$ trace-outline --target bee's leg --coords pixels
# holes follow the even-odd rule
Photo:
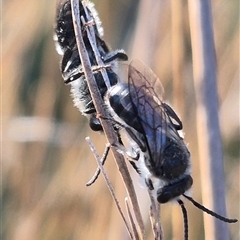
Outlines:
[[[174,119],[177,123],[178,124],[176,124],[172,122],[172,123],[174,126],[176,130],[182,130],[183,126],[182,127],[182,123],[180,119],[175,112],[168,104],[164,103],[163,104],[163,105],[166,111],[170,117]]]
[[[145,144],[145,142],[143,138],[143,135],[135,130],[131,128],[127,127],[125,128],[130,137],[130,142],[131,140],[134,141],[141,150],[143,152],[145,152],[147,150]]]
[[[112,143],[112,146],[117,148],[121,154],[122,154],[126,152],[126,148],[124,146],[121,137],[121,133],[120,135],[119,130],[124,129],[125,129],[127,133],[129,136],[129,140],[135,142],[139,147],[141,149],[143,148],[145,152],[145,149],[142,143],[136,135],[137,132],[132,128],[128,127],[128,126],[125,122],[121,122],[117,121],[114,119],[109,117],[105,117],[100,114],[97,114],[97,117],[103,119],[108,120],[112,122],[113,122],[113,126],[116,131],[118,139],[118,142],[116,143]],[[133,159],[135,158],[137,157],[133,157]],[[131,156],[130,158],[132,158]]]
[[[129,150],[123,145],[118,142],[111,145],[114,147],[115,147],[118,152],[128,159],[132,159],[129,161],[133,160],[136,161],[138,160],[140,155],[138,150],[137,152],[133,147],[131,150]]]
[[[116,131],[118,139],[118,141],[111,144],[112,146],[116,148],[119,153],[123,155],[127,158],[129,158],[133,160],[138,160],[139,158],[139,151],[132,147],[131,150],[128,150],[124,145],[122,141],[121,136],[119,132],[119,129],[125,129],[129,136],[129,140],[130,142],[132,141],[133,142],[132,146],[134,145],[138,146],[137,147],[138,150],[139,148],[143,151],[146,151],[146,149],[141,140],[140,137],[136,136],[136,134],[125,124],[117,121],[111,118],[101,116],[100,114],[97,114],[97,117],[103,119],[112,121],[114,124],[114,128],[117,129]]]
[[[118,142],[111,144],[108,143],[106,146],[105,150],[101,159],[101,163],[103,166],[106,160],[111,146],[116,148],[119,153],[123,155],[123,156],[127,158],[135,161],[138,160],[140,155],[138,151],[136,151],[133,147],[132,151],[130,151],[122,145],[121,140],[120,138],[120,142]],[[98,167],[93,176],[86,184],[86,186],[91,186],[97,179],[101,171],[99,167]]]
[[[140,172],[135,162],[136,161],[133,161],[129,160],[130,163],[137,173],[140,175]]]
[[[127,61],[128,60],[128,56],[127,55],[124,51],[125,50],[116,50],[114,51],[109,53],[105,56],[103,60],[105,64],[106,63],[109,63],[115,60]]]
[[[146,178],[145,180],[146,186],[147,186],[149,190],[153,190],[154,189],[152,181],[150,178]]]

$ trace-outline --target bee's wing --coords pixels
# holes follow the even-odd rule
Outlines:
[[[151,164],[153,167],[160,164],[161,158],[161,151],[166,142],[168,137],[177,141],[180,137],[169,116],[165,107],[163,100],[164,90],[162,85],[160,81],[154,73],[145,65],[139,61],[134,60],[129,64],[128,77],[128,87],[130,92],[131,100],[141,123],[143,128],[152,162]]]

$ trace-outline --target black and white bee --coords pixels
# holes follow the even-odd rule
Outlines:
[[[55,38],[57,52],[62,56],[61,65],[61,70],[65,85],[66,84],[71,84],[71,91],[73,98],[74,104],[83,114],[89,118],[89,123],[92,130],[97,131],[102,130],[102,127],[98,118],[96,118],[96,111],[89,90],[83,71],[77,47],[72,18],[71,0],[60,0],[58,3],[56,20],[55,33],[54,40]],[[87,50],[90,61],[99,90],[102,96],[103,97],[108,89],[100,72],[93,69],[97,69],[97,61],[89,40],[86,29],[89,24],[93,26],[94,30],[96,45],[99,53],[104,64],[109,66],[106,70],[111,86],[115,85],[118,81],[118,77],[114,70],[117,66],[117,61],[126,61],[128,58],[123,50],[110,51],[110,50],[102,38],[103,34],[103,30],[101,26],[101,22],[92,2],[79,0],[80,12],[80,16],[83,17],[86,23],[82,28],[82,34],[84,43]],[[88,19],[90,15],[91,20]]]
[[[182,124],[179,118],[172,108],[163,101],[164,90],[160,81],[153,72],[139,61],[134,60],[130,64],[128,70],[128,84],[122,83],[112,87],[108,92],[106,99],[108,103],[110,111],[115,121],[120,123],[124,128],[132,141],[131,145],[131,149],[126,151],[127,154],[138,173],[145,179],[146,184],[160,204],[178,197],[191,188],[193,181],[190,175],[191,170],[190,163],[190,154],[179,132],[182,128]]]
[[[118,122],[127,135],[127,139],[130,143],[130,147],[126,148],[119,144],[115,146],[126,156],[139,174],[144,180],[153,197],[161,204],[174,200],[178,202],[182,209],[185,221],[185,239],[188,239],[187,234],[187,213],[180,196],[185,197],[197,207],[217,218],[223,221],[231,223],[238,221],[235,219],[227,219],[211,211],[198,203],[189,196],[189,191],[193,183],[191,175],[191,168],[190,153],[181,135],[181,131],[183,127],[181,121],[175,112],[169,105],[164,102],[164,90],[160,81],[154,73],[145,65],[139,61],[133,59],[128,68],[128,83],[120,83],[110,88],[106,95],[105,100],[114,122]]]

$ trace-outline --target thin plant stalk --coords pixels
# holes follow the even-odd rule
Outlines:
[[[123,220],[127,229],[131,239],[134,239],[131,231],[127,221],[123,213],[118,200],[115,193],[112,185],[103,167],[99,154],[98,154],[96,149],[91,140],[89,137],[86,137],[86,141],[88,142],[90,148],[94,155],[100,169],[105,181],[108,187],[114,201]],[[109,144],[105,147],[110,148],[110,144]],[[138,240],[138,238],[134,238],[137,240]]]
[[[130,207],[128,198],[126,196],[125,200],[125,204],[127,211],[130,223],[131,223],[133,234],[136,240],[137,238],[138,240],[138,232],[136,228],[135,222],[134,221],[133,216],[131,212],[131,208]]]
[[[153,233],[154,235],[154,239],[157,240],[162,240],[164,239],[162,225],[161,226],[160,215],[160,205],[152,195],[150,191],[149,190],[149,195],[151,203],[149,213],[152,226]]]
[[[83,68],[90,92],[96,109],[100,116],[107,116],[104,108],[104,104],[98,89],[94,76],[92,72],[91,66],[85,46],[82,38],[80,22],[79,5],[79,0],[71,0],[72,8],[73,23],[76,37],[76,40],[80,57]],[[111,148],[112,151],[120,172],[122,176],[124,182],[129,196],[131,200],[132,205],[137,223],[139,235],[140,235],[140,239],[144,239],[145,232],[142,218],[135,191],[133,185],[132,180],[128,171],[125,161],[123,157],[115,148]],[[101,123],[104,130],[105,135],[107,139],[110,144],[116,143],[118,140],[112,125],[111,121],[104,118],[100,118]],[[90,41],[93,39],[89,38],[89,40]],[[88,27],[91,28],[91,26]]]
[[[189,0],[189,10],[191,37],[192,44],[193,58],[194,82],[196,91],[197,107],[197,121],[198,139],[200,158],[200,169],[202,185],[202,196],[203,204],[219,214],[226,216],[225,195],[225,182],[223,164],[223,154],[220,130],[218,112],[219,108],[218,103],[216,64],[216,59],[214,43],[212,17],[210,0],[197,0],[193,1]],[[216,219],[204,214],[205,238],[215,240],[225,240],[229,239],[228,225]]]

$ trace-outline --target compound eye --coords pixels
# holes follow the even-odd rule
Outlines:
[[[102,131],[103,129],[99,120],[100,119],[95,118],[97,117],[91,116],[90,119],[89,124],[90,128],[94,131]]]
[[[172,197],[172,193],[169,191],[164,191],[166,192],[161,192],[159,193],[158,191],[157,196],[157,201],[162,204],[168,202]]]

